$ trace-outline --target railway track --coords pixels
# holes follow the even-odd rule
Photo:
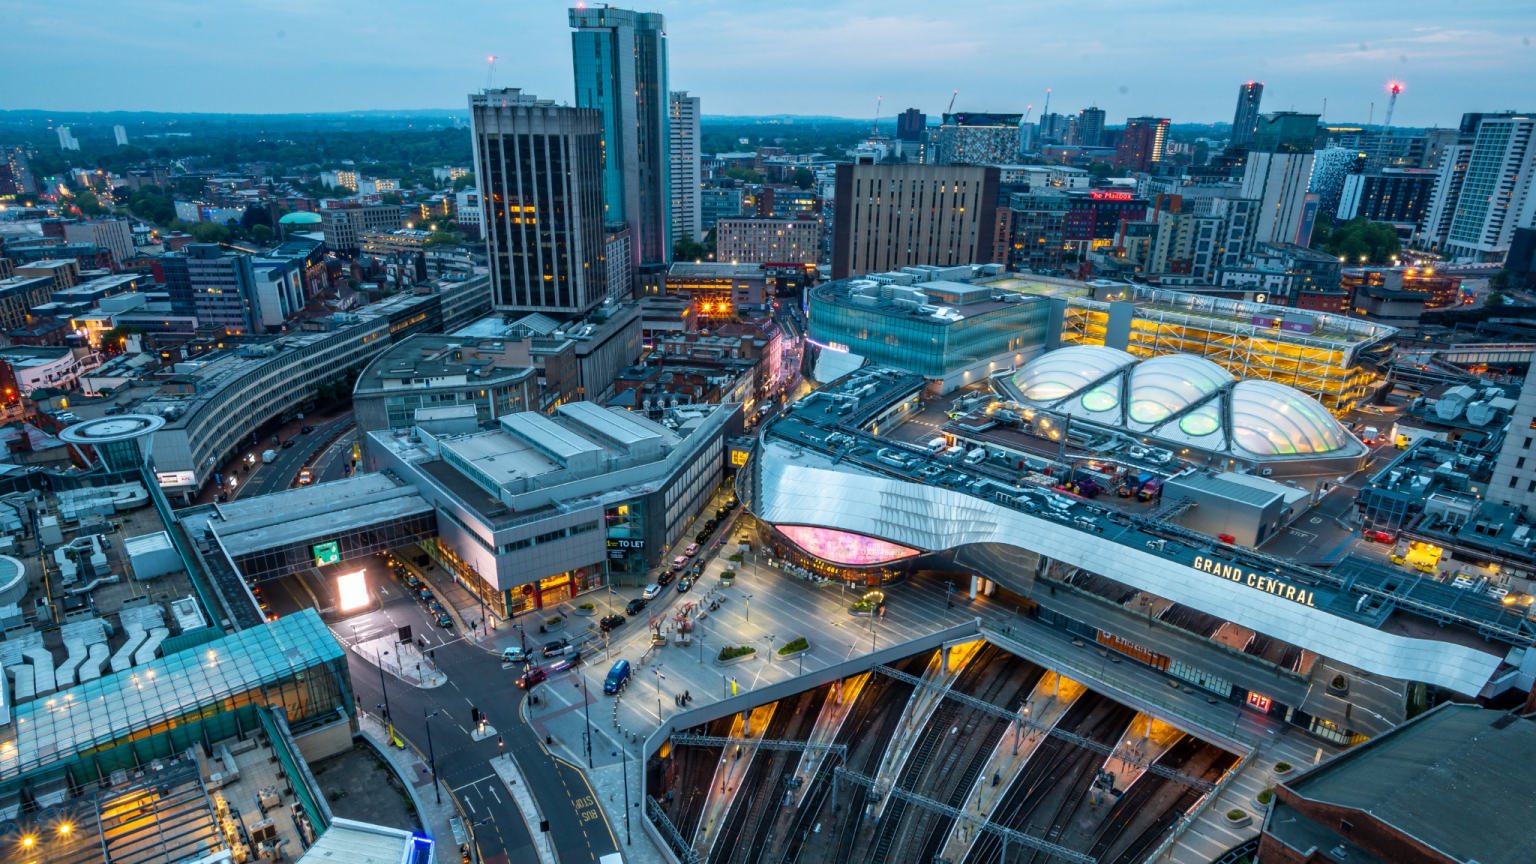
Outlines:
[[[948,736],[947,730],[952,727],[960,708],[959,704],[946,699],[940,699],[923,730],[918,743],[909,754],[897,779],[897,787],[909,791],[915,790],[931,758]],[[907,808],[907,801],[893,798],[888,801],[879,821],[879,826],[869,860],[870,864],[885,864],[895,840],[901,822]],[[988,665],[1005,653],[988,642],[970,660],[950,689],[969,694],[984,674]]]
[[[709,858],[710,864],[728,864],[739,847],[742,831],[764,796],[763,781],[775,761],[784,755],[782,752],[762,750],[748,755],[752,760],[727,813],[724,827],[714,839]],[[781,703],[774,712],[762,737],[773,740],[782,740],[795,714]],[[767,797],[773,797],[771,789]]]
[[[1075,789],[1080,797],[1097,773],[1090,768],[1104,762],[1103,754],[1088,750],[1057,736],[1046,736],[989,818],[994,822],[1036,836],[1052,839],[1054,826],[1048,824],[1044,831],[1032,830],[1031,821],[1035,810],[1047,799]],[[1058,725],[1063,729],[1104,744],[1115,741],[1129,725],[1134,713],[1131,709],[1090,691],[1074,703]],[[968,864],[994,864],[1001,861],[1001,842],[995,835],[984,833],[973,845],[965,859]],[[1011,849],[1018,856],[1018,846]]]
[[[751,864],[763,860],[780,808],[774,805],[789,790],[785,781],[792,775],[802,754],[774,751],[775,760],[768,770],[762,786],[756,789],[756,806],[758,810],[755,819],[748,818],[752,828],[746,856],[740,859],[741,864]],[[831,689],[830,684],[803,695],[791,727],[791,740],[807,741],[815,727],[815,721]]]
[[[1127,819],[1115,827],[1113,835],[1097,839],[1089,852],[1103,864],[1139,864],[1148,853],[1199,800],[1202,793],[1196,789],[1149,773],[1137,783],[1155,778],[1157,782],[1149,785],[1149,791],[1140,802],[1127,811]],[[1236,762],[1236,756],[1197,739],[1187,738],[1197,745],[1178,767],[1182,770],[1214,783]],[[1154,818],[1126,843],[1117,847],[1136,816],[1144,817],[1149,809],[1155,807],[1159,793],[1177,792]],[[1190,765],[1198,766],[1190,773]]]
[[[959,782],[950,790],[946,803],[953,807],[962,808],[976,782],[1008,728],[1007,720],[983,713],[982,718],[992,723],[960,776]],[[953,827],[954,819],[936,812],[927,812],[928,824],[919,861],[932,861],[941,851]],[[1013,658],[1026,667],[1024,679],[1003,706],[1011,712],[1017,712],[1041,679],[1046,670],[1019,658]],[[1011,663],[1007,676],[1000,676],[1000,680],[1009,680],[1016,674]]]

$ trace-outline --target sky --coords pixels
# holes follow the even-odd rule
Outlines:
[[[878,98],[885,118],[911,106],[940,115],[957,89],[956,110],[1042,113],[1049,88],[1051,111],[1067,114],[1095,104],[1117,125],[1130,116],[1163,116],[1177,123],[1231,122],[1240,83],[1265,81],[1262,110],[1324,111],[1327,122],[1382,121],[1390,80],[1405,85],[1393,119],[1398,126],[1454,126],[1466,111],[1536,110],[1536,2],[1501,0],[1451,4],[1442,0],[1289,0],[1263,3],[1208,0],[1079,0],[1069,3],[935,2],[931,0],[664,0],[639,9],[666,14],[671,88],[701,96],[704,115],[828,115],[874,119]],[[562,101],[573,99],[567,3],[547,0],[448,0],[226,0],[216,3],[182,0],[8,0],[0,6],[0,31],[8,35],[0,60],[0,109],[265,113],[464,108],[467,94],[486,87],[489,56],[495,56],[494,83]]]

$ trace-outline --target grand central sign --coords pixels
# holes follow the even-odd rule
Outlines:
[[[1315,608],[1315,591],[1295,585],[1275,577],[1244,570],[1234,565],[1201,556],[1195,558],[1194,565],[1195,569],[1221,577],[1305,606]]]

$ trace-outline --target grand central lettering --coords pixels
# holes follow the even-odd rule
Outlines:
[[[1315,608],[1315,592],[1272,577],[1246,571],[1239,567],[1216,560],[1197,556],[1194,562],[1194,568],[1239,583],[1293,602]]]

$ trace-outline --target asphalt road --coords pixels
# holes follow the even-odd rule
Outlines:
[[[537,860],[531,837],[519,811],[487,762],[504,751],[513,755],[550,826],[550,836],[561,864],[594,863],[620,846],[589,783],[577,768],[551,755],[531,727],[521,720],[524,692],[515,684],[522,667],[504,670],[499,657],[430,622],[419,604],[405,595],[399,582],[383,584],[383,609],[347,620],[332,627],[338,638],[349,645],[356,633],[376,635],[404,624],[425,638],[439,668],[447,674],[449,683],[431,690],[420,690],[390,677],[384,684],[397,730],[423,753],[435,752],[437,772],[461,804],[470,823],[490,820],[474,828],[480,861],[503,864]],[[377,713],[385,700],[378,668],[349,651],[348,659],[359,708]],[[472,706],[486,712],[499,735],[475,743],[470,737]],[[540,686],[570,686],[562,675]],[[428,721],[423,718],[434,710],[439,715]]]
[[[240,485],[236,492],[235,498],[269,494],[288,488],[295,479],[309,456],[337,430],[353,420],[350,412],[314,428],[313,432],[293,436],[294,446],[285,449],[273,444],[271,438],[264,439],[254,446],[259,460],[261,453],[268,449],[276,449],[276,456],[273,462],[254,469],[252,475],[240,475]]]

